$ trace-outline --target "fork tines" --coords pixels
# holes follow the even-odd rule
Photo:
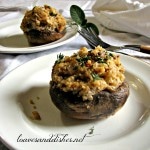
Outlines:
[[[105,48],[107,48],[109,45],[101,40],[99,37],[91,27],[87,27],[89,28],[82,28],[79,30],[78,31],[81,36],[85,38],[89,45],[93,48],[94,48],[99,45]]]

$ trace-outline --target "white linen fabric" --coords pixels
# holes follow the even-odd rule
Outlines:
[[[127,32],[132,33],[134,33],[145,36],[149,38],[150,38],[150,1],[148,0],[97,0],[95,4],[92,9],[93,13],[97,19],[100,23],[102,25],[110,29],[114,30]]]
[[[95,0],[38,0],[37,3],[37,5],[40,5],[47,4],[55,8],[57,8],[58,11],[65,17],[70,17],[70,6],[73,5],[77,5],[83,9],[83,10],[89,7],[94,3],[95,3]]]
[[[140,36],[124,33],[118,32],[114,32],[111,30],[106,29],[105,27],[101,26],[97,20],[101,21],[100,13],[101,9],[102,9],[104,13],[110,12],[106,15],[110,16],[109,15],[113,16],[118,11],[119,15],[117,16],[123,16],[120,14],[124,12],[127,10],[130,12],[133,9],[141,10],[145,12],[138,17],[145,17],[141,19],[143,19],[143,22],[150,13],[145,13],[146,11],[144,10],[150,11],[150,9],[148,9],[149,1],[150,0],[140,1],[140,4],[136,2],[137,4],[132,5],[129,3],[134,1],[117,0],[97,0],[93,8],[94,15],[96,16],[96,20],[93,16],[88,18],[92,22],[96,24],[100,30],[100,35],[103,40],[111,44],[113,43],[114,45],[131,44],[137,43],[144,44],[150,44],[150,40],[146,36]],[[88,47],[88,45],[86,41],[80,36],[78,36],[78,37],[69,43],[55,48],[40,52],[28,54],[5,54],[0,53],[0,80],[11,71],[22,64],[38,57],[50,54],[54,52],[59,52],[63,53],[63,51],[68,50],[73,50],[78,49],[82,46],[84,46]],[[69,4],[76,4],[83,7],[82,8],[82,9],[86,9],[86,16],[88,17],[87,13],[91,12],[89,8],[95,1],[96,0],[80,0],[80,2],[77,0],[39,0],[37,4],[37,5],[48,4],[56,4],[55,7],[62,10],[63,15],[68,16],[70,15],[68,10],[67,12],[68,7],[69,8],[68,2],[70,2]],[[13,19],[20,17],[23,14],[19,12],[12,12],[6,13],[0,12],[0,21],[1,23],[8,20]],[[0,0],[0,6],[2,6],[6,4],[13,6],[15,1],[16,2],[24,1],[26,0]],[[129,50],[129,54],[144,56],[144,54]],[[7,150],[9,150],[3,145],[0,141],[0,149]],[[140,60],[143,60],[149,63],[150,63],[150,59],[149,58],[145,59],[144,58]],[[137,19],[132,16],[130,20],[132,23]],[[131,5],[126,5],[123,3],[127,2]],[[149,35],[150,31],[145,32]],[[64,5],[61,4],[60,1],[63,2]],[[149,17],[146,21],[150,20],[150,18]],[[150,26],[150,23],[148,23],[147,26]],[[117,22],[120,19],[116,19]],[[141,23],[140,26],[142,26],[143,25]],[[118,29],[113,28],[113,29],[118,30]],[[112,22],[109,18],[107,19],[111,21]],[[132,22],[132,18],[134,19]],[[145,26],[144,22],[143,26]],[[128,29],[130,28],[125,27]],[[123,26],[123,24],[120,25]],[[103,19],[102,22],[104,21]],[[130,7],[130,11],[129,10]]]

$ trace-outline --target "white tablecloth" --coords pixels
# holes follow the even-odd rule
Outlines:
[[[62,46],[56,48],[50,49],[40,52],[29,54],[5,54],[0,53],[0,80],[3,78],[11,71],[22,64],[35,58],[46,55],[56,52],[61,52],[67,50],[73,50],[78,49],[82,46],[84,46],[89,47],[85,40],[80,36],[78,36],[78,37],[69,43]],[[92,22],[98,25],[101,34],[99,35],[107,42],[111,41],[118,42],[119,38],[117,40],[112,36],[111,32],[113,32],[114,35],[114,31],[109,30],[102,26],[97,21],[89,12],[89,8],[87,8],[86,7],[89,6],[91,7],[92,5],[89,5],[91,3],[87,3],[89,4],[85,6],[86,10],[86,17],[88,13],[90,15],[88,19]],[[0,13],[0,22],[2,22],[6,20],[15,18],[19,16],[19,15],[18,11],[17,13],[14,13],[6,15],[6,13]],[[133,55],[137,55],[140,56],[143,54],[128,50],[127,52]],[[145,44],[150,44],[150,39],[149,39],[145,37],[141,37],[141,41],[144,38]],[[7,149],[4,145],[0,143],[0,149],[4,149],[3,150]],[[150,63],[150,59],[146,58],[140,58],[143,60],[149,63]],[[136,35],[126,34],[126,40],[128,36],[130,38],[135,36]],[[124,39],[121,38],[120,41],[122,42]],[[118,33],[119,32],[116,32],[117,36],[119,36]],[[125,41],[126,44],[129,41]],[[91,1],[92,3],[93,4],[93,1]],[[119,34],[121,34],[120,32]]]

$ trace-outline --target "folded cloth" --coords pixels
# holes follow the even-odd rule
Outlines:
[[[93,5],[92,9],[93,13],[96,18],[100,23],[102,25],[110,29],[120,31],[126,32],[140,34],[138,35],[143,35],[149,38],[150,38],[150,16],[149,18],[150,10],[150,1],[146,0],[102,0],[97,0],[95,4]]]
[[[88,8],[92,6],[93,2],[95,2],[95,0],[90,1],[92,0],[38,0],[37,5],[42,5],[46,4],[51,6],[55,8],[65,17],[70,17],[70,9],[71,5],[77,5],[83,9],[83,10]]]

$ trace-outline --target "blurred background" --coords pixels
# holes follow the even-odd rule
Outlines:
[[[96,0],[6,0],[8,1],[4,0],[0,0],[0,8],[5,7],[27,7],[29,9],[35,6],[36,5],[43,6],[45,4],[49,5],[56,8],[66,17],[69,17],[69,10],[71,5],[77,5],[81,7],[83,9],[88,11],[91,10],[91,9],[94,4]],[[0,15],[1,17],[5,15],[10,14],[10,12],[0,12]],[[11,16],[12,14],[13,13],[14,15],[14,16],[19,13],[17,12],[11,12]]]

